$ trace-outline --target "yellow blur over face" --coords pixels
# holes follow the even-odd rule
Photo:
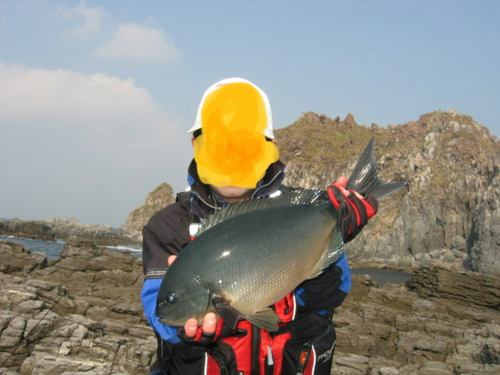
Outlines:
[[[277,148],[273,142],[266,141],[264,134],[268,122],[265,104],[258,90],[248,83],[238,82],[225,85],[211,93],[206,97],[202,107],[201,114],[202,134],[195,139],[194,146],[194,154],[198,169],[198,175],[203,183],[219,187],[230,186],[249,188],[253,189],[263,177],[270,164],[278,160],[279,153]]]

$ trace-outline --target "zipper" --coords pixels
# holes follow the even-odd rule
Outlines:
[[[264,369],[264,374],[262,375],[273,375],[274,373],[274,359],[272,351],[272,339],[271,342],[267,347],[267,356],[266,365]]]
[[[217,207],[218,206],[209,203],[202,198],[197,192],[193,191],[192,190],[192,194],[198,199],[210,208],[216,210],[216,211],[221,209]]]
[[[252,195],[251,199],[259,198],[261,198],[257,196],[259,192],[273,184],[275,180],[283,174],[283,170],[279,170],[281,171],[278,171],[271,181],[266,184],[260,186],[256,189]]]
[[[301,375],[303,374],[308,363],[311,351],[311,343],[305,343],[302,348],[300,352],[299,357],[298,366],[296,375]]]

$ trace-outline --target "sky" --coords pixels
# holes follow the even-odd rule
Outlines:
[[[337,1],[333,0],[295,1],[192,0],[188,1],[0,0],[0,218],[18,218],[24,220],[73,217],[84,223],[121,226],[130,212],[144,203],[147,194],[165,181],[178,193],[187,187],[186,170],[192,157],[190,138],[186,131],[193,125],[203,91],[222,78],[240,77],[250,80],[267,93],[271,104],[275,129],[287,126],[309,111],[343,119],[351,112],[359,125],[397,125],[416,120],[423,114],[452,108],[462,114],[469,115],[500,137],[500,21],[500,1],[494,0],[381,0]]]

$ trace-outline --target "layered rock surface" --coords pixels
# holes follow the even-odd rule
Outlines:
[[[0,374],[89,374],[148,374],[156,348],[154,334],[145,321],[139,298],[142,281],[142,269],[141,260],[130,255],[115,252],[72,238],[66,245],[60,259],[47,264],[44,255],[33,254],[16,244],[0,242],[2,265],[0,279]],[[337,346],[332,374],[357,375],[500,374],[500,278],[441,267],[426,266],[418,270],[407,285],[387,285],[380,288],[367,276],[354,276],[352,292],[333,318],[337,324]]]
[[[405,285],[386,285],[381,289],[367,276],[356,277],[353,290],[334,317],[337,327],[337,349],[333,374],[352,375],[395,375],[400,374],[417,375],[437,374],[441,375],[472,374],[500,374],[500,279],[444,267],[424,266],[416,271],[413,278]]]
[[[37,267],[32,267],[33,255],[24,250],[21,254],[14,244],[2,243],[5,253],[10,245],[13,256],[6,261],[12,261],[16,264],[3,265],[4,273],[0,273],[1,296],[0,301],[0,368],[0,373],[9,369],[11,374],[75,374],[79,373],[94,374],[147,374],[156,348],[156,340],[151,329],[145,322],[140,301],[140,290],[142,283],[142,261],[132,256],[116,252],[74,239],[69,239],[59,259],[44,268],[44,259],[40,259]],[[24,257],[27,267],[14,266]]]

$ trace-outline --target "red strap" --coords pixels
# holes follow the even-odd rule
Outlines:
[[[330,200],[334,206],[337,211],[340,206],[340,202],[338,202],[332,189],[328,188],[330,189],[327,189],[328,195]],[[334,184],[332,184],[332,185],[338,187]]]
[[[365,208],[367,215],[368,219],[372,218],[376,213],[377,212],[375,208],[370,204],[368,203],[366,199],[363,199],[362,202]]]

